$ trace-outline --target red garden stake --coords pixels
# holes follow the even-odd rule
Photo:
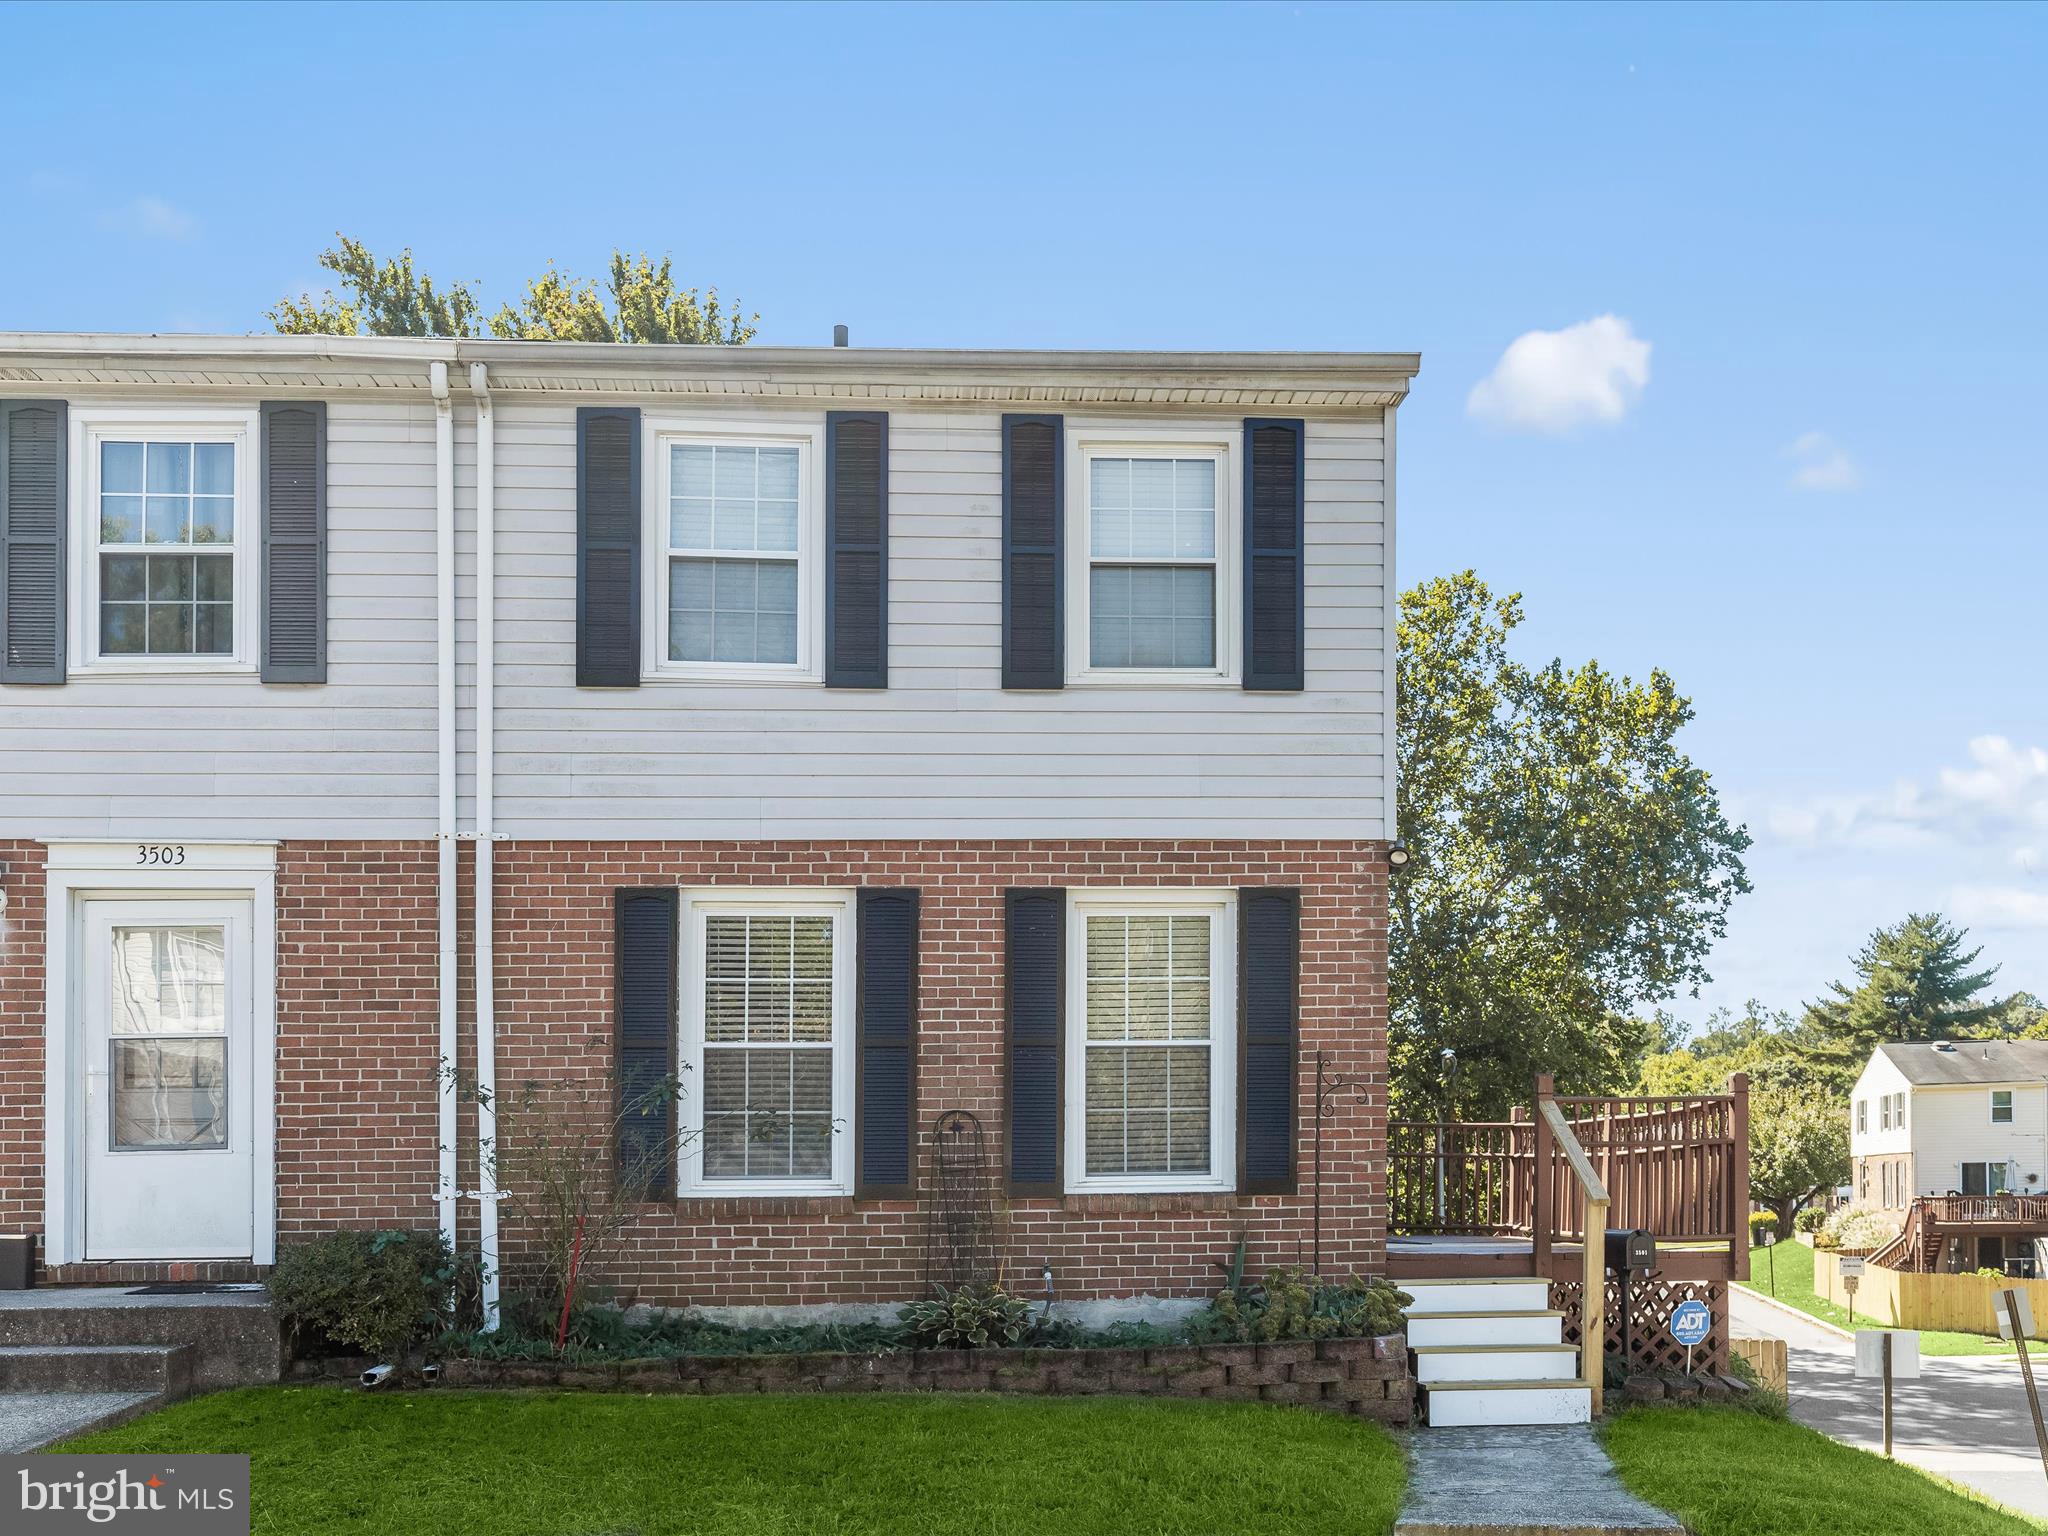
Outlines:
[[[558,1354],[562,1352],[565,1344],[579,1267],[586,1213],[579,1213],[572,1248],[563,1305],[559,1321],[555,1346]]]

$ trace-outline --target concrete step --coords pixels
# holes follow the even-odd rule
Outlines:
[[[1479,1311],[1541,1311],[1549,1307],[1550,1286],[1546,1280],[1532,1276],[1507,1276],[1503,1277],[1426,1279],[1398,1282],[1398,1288],[1414,1297],[1409,1310],[1428,1312]]]
[[[1564,1344],[1527,1344],[1523,1345],[1497,1345],[1411,1346],[1410,1355],[1417,1380],[1424,1386],[1443,1382],[1517,1380],[1571,1381],[1577,1379],[1579,1368],[1578,1349]]]
[[[1475,1345],[1562,1344],[1563,1312],[1555,1310],[1529,1311],[1493,1311],[1471,1310],[1430,1311],[1412,1310],[1406,1314],[1409,1347],[1436,1345]]]
[[[34,1345],[0,1346],[0,1393],[75,1393],[148,1392],[172,1401],[191,1395],[198,1352],[191,1344],[155,1345]]]
[[[154,1392],[0,1392],[0,1455],[21,1455],[76,1435],[121,1424],[163,1405],[167,1400]]]
[[[0,1293],[0,1349],[33,1346],[93,1346],[107,1348],[190,1345],[195,1351],[192,1388],[202,1391],[278,1381],[284,1356],[279,1325],[263,1293],[153,1296],[138,1294],[131,1288],[97,1288],[56,1288]]]
[[[1430,1427],[1548,1425],[1589,1423],[1591,1419],[1590,1389],[1583,1384],[1543,1381],[1499,1380],[1440,1383],[1424,1389],[1426,1419]]]

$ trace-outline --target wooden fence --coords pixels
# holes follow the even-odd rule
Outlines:
[[[1401,1234],[1484,1235],[1528,1232],[1533,1216],[1534,1128],[1526,1122],[1395,1122],[1389,1126],[1388,1187],[1390,1230]]]
[[[2048,1340],[2048,1280],[2014,1280],[1987,1276],[1896,1271],[1868,1263],[1854,1297],[1854,1312],[1860,1325],[1963,1332],[1996,1337],[1998,1324],[1993,1298],[1998,1291],[2017,1288],[2028,1294],[2036,1325],[2032,1337]],[[1840,1279],[1840,1253],[1816,1250],[1813,1279],[1817,1295],[1847,1310],[1851,1300]]]

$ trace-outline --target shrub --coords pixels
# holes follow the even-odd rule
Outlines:
[[[1380,1280],[1363,1281],[1355,1277],[1343,1284],[1324,1282],[1296,1267],[1270,1271],[1262,1285],[1227,1287],[1215,1298],[1208,1312],[1190,1319],[1186,1333],[1195,1342],[1228,1341],[1236,1342],[1371,1336],[1399,1331],[1402,1310],[1413,1298]]]
[[[1826,1222],[1828,1213],[1819,1206],[1809,1206],[1798,1211],[1794,1219],[1794,1226],[1796,1231],[1810,1234],[1818,1232]]]
[[[338,1347],[353,1349],[394,1364],[453,1323],[459,1270],[441,1233],[388,1230],[373,1232],[345,1231],[283,1249],[266,1285],[280,1321],[297,1336],[315,1335]]]
[[[1778,1217],[1775,1212],[1767,1211],[1751,1212],[1748,1217],[1752,1246],[1760,1245],[1767,1234],[1774,1234],[1778,1226]]]
[[[1854,1205],[1840,1208],[1829,1215],[1816,1235],[1816,1248],[1866,1250],[1880,1247],[1899,1234],[1902,1224],[1896,1213],[1873,1207]]]
[[[933,1299],[908,1304],[899,1311],[905,1342],[914,1348],[976,1348],[1010,1346],[1019,1343],[1030,1329],[1030,1303],[1010,1296],[995,1285],[969,1284],[949,1290],[940,1285]]]

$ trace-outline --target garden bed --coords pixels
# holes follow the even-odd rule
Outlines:
[[[842,1353],[757,1353],[609,1360],[457,1359],[441,1364],[438,1379],[446,1387],[712,1395],[773,1393],[980,1392],[1030,1396],[1126,1395],[1298,1404],[1399,1426],[1411,1421],[1413,1395],[1404,1335],[1134,1348],[1003,1348]],[[296,1362],[291,1373],[295,1380],[353,1380],[368,1360],[329,1359]]]

